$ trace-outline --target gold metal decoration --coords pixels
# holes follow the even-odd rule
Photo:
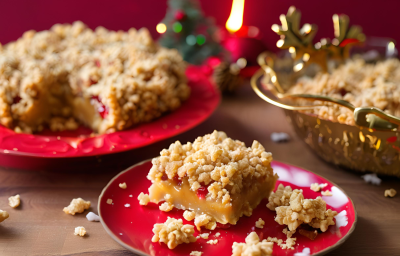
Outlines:
[[[286,15],[281,14],[280,18],[282,26],[276,24],[272,25],[272,30],[282,37],[277,43],[277,47],[283,49],[288,49],[292,56],[297,61],[293,67],[294,71],[299,71],[310,63],[318,63],[324,71],[328,71],[327,64],[327,59],[336,59],[343,60],[349,57],[349,50],[352,45],[365,41],[365,37],[360,26],[353,26],[349,27],[349,20],[348,16],[343,14],[339,15],[333,15],[334,31],[335,37],[332,41],[328,39],[324,38],[319,42],[314,45],[313,42],[314,37],[317,31],[317,25],[304,24],[300,29],[300,23],[301,13],[293,6],[291,6]]]
[[[316,154],[328,162],[354,170],[365,172],[370,171],[382,174],[400,177],[400,135],[398,129],[400,122],[400,118],[386,113],[376,107],[365,107],[357,108],[347,101],[326,96],[306,94],[287,94],[279,81],[283,80],[275,69],[273,54],[265,52],[259,55],[258,60],[261,69],[255,73],[251,80],[251,85],[256,94],[264,100],[276,106],[283,108],[299,137],[305,141],[313,150]],[[271,28],[282,36],[277,44],[279,48],[288,48],[294,60],[292,74],[296,73],[312,62],[321,65],[323,70],[327,71],[327,60],[334,58],[343,60],[349,57],[349,49],[352,44],[364,41],[365,37],[361,32],[361,28],[355,26],[348,28],[349,20],[347,16],[339,15],[334,15],[335,39],[331,42],[327,40],[321,40],[320,44],[312,45],[312,40],[316,32],[316,26],[307,24],[299,29],[300,13],[292,6],[286,15],[281,15],[282,26],[275,25]],[[332,103],[348,109],[353,112],[356,125],[352,126],[318,118],[315,114],[304,113],[305,110],[321,107],[324,102]],[[293,99],[302,99],[321,102],[321,104],[295,105]],[[258,85],[258,80],[263,76],[263,85],[273,94],[274,98],[262,92]],[[291,75],[285,74],[286,78]],[[394,45],[393,41],[388,43]]]

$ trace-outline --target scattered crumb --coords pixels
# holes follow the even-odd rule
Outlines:
[[[196,242],[197,238],[193,236],[194,232],[194,225],[183,225],[182,219],[176,219],[168,217],[165,223],[158,223],[154,224],[153,231],[154,235],[152,238],[152,242],[161,242],[166,243],[169,249],[173,249],[180,244],[187,243]]]
[[[142,192],[141,192],[138,197],[137,199],[139,200],[139,204],[142,205],[147,205],[150,201],[149,195]]]
[[[322,189],[326,187],[328,185],[327,183],[321,184],[316,183],[312,183],[310,187],[310,189],[316,192],[318,192]]]
[[[17,194],[17,195],[9,197],[8,199],[9,201],[9,205],[13,208],[15,208],[19,206],[20,204],[20,195]]]
[[[112,204],[113,200],[111,199],[107,199],[106,203],[108,204]]]
[[[90,201],[86,201],[81,198],[77,198],[72,200],[69,206],[64,208],[63,211],[67,214],[75,215],[77,213],[81,213],[85,210],[89,209],[90,205],[91,205]]]
[[[217,239],[220,235],[220,233],[218,231],[215,235],[216,238],[217,236]]]
[[[212,240],[207,241],[207,244],[214,244],[214,245],[218,243],[218,239],[213,239],[215,240],[210,239]]]
[[[208,239],[209,237],[209,233],[203,233],[201,234],[200,234],[196,237],[199,239],[200,238],[204,239]]]
[[[197,215],[193,212],[187,210],[183,213],[183,217],[188,221],[192,221],[195,217]]]
[[[318,233],[317,230],[311,231],[303,229],[299,229],[299,234],[300,234],[312,240],[313,240],[317,237]]]
[[[206,214],[201,214],[203,215],[196,216],[194,221],[195,225],[200,232],[202,226],[204,226],[206,229],[213,230],[216,228],[216,223],[211,216],[210,216]]]
[[[124,182],[125,183],[120,183],[119,186],[121,189],[126,189],[127,187],[126,183]]]
[[[370,174],[366,174],[362,176],[361,176],[364,180],[365,182],[370,183],[374,185],[380,185],[381,183],[381,179],[374,173]]]
[[[129,206],[130,208],[130,204],[125,204],[124,206],[128,208]]]
[[[2,222],[9,217],[9,216],[8,212],[0,210],[0,222]]]
[[[283,249],[290,249],[294,250],[294,247],[293,247],[295,244],[296,238],[287,238],[287,239],[284,244],[283,241],[284,240],[273,237],[269,237],[265,240],[269,242],[273,242],[275,243],[280,247]]]
[[[294,256],[310,256],[311,250],[310,252],[310,248],[304,248],[302,252],[295,253]]]
[[[387,189],[389,190],[385,190],[384,195],[386,197],[394,197],[397,193],[398,192],[394,189]]]
[[[290,198],[293,192],[293,191],[290,186],[288,186],[284,187],[283,184],[279,184],[278,188],[277,188],[276,192],[271,192],[271,193],[268,200],[269,200],[267,207],[271,210],[275,211],[275,208],[281,206],[288,206],[289,204]],[[294,190],[297,191],[299,190]]]
[[[327,190],[326,191],[322,191],[321,194],[323,196],[332,196],[332,195],[331,191]]]
[[[82,226],[78,226],[80,227],[76,227],[75,230],[74,235],[83,237],[83,235],[84,237],[86,233],[86,229]]]
[[[122,236],[123,234],[124,233],[120,233],[118,234]]]
[[[274,132],[273,132],[270,137],[273,142],[286,142],[290,140],[290,138],[288,134],[283,132],[278,132],[280,133]]]
[[[98,215],[92,212],[89,212],[86,216],[87,220],[92,222],[96,222],[100,221],[100,219]]]
[[[204,252],[196,251],[192,251],[190,254],[190,256],[201,256],[203,253]]]
[[[263,256],[272,255],[273,247],[273,243],[269,242],[265,239],[261,241],[256,233],[257,232],[251,232],[246,238],[244,243],[240,243],[234,242],[232,246],[232,256],[252,256],[256,255],[259,256]]]
[[[129,197],[133,197],[133,195],[129,195]]]
[[[174,207],[171,203],[167,202],[165,202],[159,206],[159,209],[162,211],[167,212],[171,211]]]
[[[287,235],[287,238],[291,238],[292,236],[296,231],[297,230],[290,231],[286,228],[284,228],[282,232]]]
[[[256,227],[261,229],[262,228],[264,227],[265,223],[265,221],[260,218],[258,219],[260,220],[256,221],[255,225]]]

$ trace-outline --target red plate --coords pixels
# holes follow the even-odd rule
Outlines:
[[[216,245],[207,244],[205,239],[198,239],[195,243],[178,245],[175,249],[171,250],[163,243],[151,243],[153,224],[165,222],[168,216],[182,219],[185,224],[194,224],[193,221],[189,222],[182,218],[183,211],[175,209],[167,213],[160,211],[158,205],[150,203],[146,206],[139,205],[137,198],[140,192],[148,193],[148,188],[152,183],[145,177],[152,165],[150,160],[138,164],[119,174],[104,188],[99,198],[98,211],[102,224],[111,237],[126,248],[140,255],[167,255],[172,256],[189,255],[191,251],[201,251],[206,255],[231,256],[233,242],[244,242],[247,235],[255,230],[262,239],[270,236],[285,239],[285,235],[281,232],[285,226],[280,225],[274,221],[275,213],[266,208],[267,201],[265,198],[254,211],[252,217],[242,217],[236,225],[226,229],[217,228],[214,232],[202,228],[202,232],[211,233],[208,239],[214,239],[217,232],[221,234]],[[273,250],[273,255],[292,255],[310,250],[310,255],[322,255],[336,248],[346,240],[355,228],[357,216],[354,206],[350,198],[335,184],[309,171],[289,165],[274,161],[272,165],[279,178],[276,187],[281,183],[289,185],[293,188],[302,188],[306,198],[317,198],[321,193],[310,190],[310,183],[328,183],[327,189],[333,192],[332,197],[321,196],[327,203],[327,207],[338,212],[340,216],[335,219],[336,226],[331,226],[326,232],[318,234],[317,238],[313,241],[297,233],[293,234],[297,239],[294,250],[283,250],[275,244]],[[260,217],[266,222],[263,229],[254,228],[255,223]],[[128,189],[122,189],[117,185],[125,181]],[[106,204],[107,199],[113,199],[113,204]],[[195,236],[200,233],[196,229]],[[125,207],[125,203],[131,206]],[[308,254],[296,254],[303,256]]]
[[[173,112],[149,123],[142,124],[125,131],[121,131],[113,133],[90,137],[91,130],[87,128],[81,127],[75,131],[55,132],[45,131],[39,134],[19,134],[7,128],[0,126],[0,165],[12,167],[19,167],[18,161],[9,159],[14,159],[18,156],[47,158],[64,158],[96,156],[125,151],[145,146],[153,143],[179,134],[192,128],[200,123],[210,116],[217,107],[220,101],[220,96],[218,91],[210,81],[208,77],[202,73],[199,68],[193,66],[188,68],[186,73],[188,77],[191,90],[191,95],[188,100],[184,102],[180,108]]]

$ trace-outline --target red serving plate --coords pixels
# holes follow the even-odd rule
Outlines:
[[[134,127],[126,131],[122,131],[90,137],[92,131],[86,127],[81,127],[74,131],[54,132],[48,131],[44,131],[38,134],[19,134],[0,125],[0,165],[8,167],[25,168],[30,170],[26,160],[36,158],[55,159],[97,156],[126,151],[142,147],[176,135],[188,130],[199,124],[210,116],[217,107],[220,101],[220,95],[216,87],[210,82],[209,77],[202,72],[200,68],[191,65],[186,72],[191,90],[191,94],[188,100],[184,102],[180,108],[149,123],[141,124]]]
[[[163,243],[151,243],[153,224],[165,222],[168,216],[183,220],[184,224],[190,224],[194,225],[193,221],[186,221],[182,216],[184,211],[175,209],[167,213],[159,210],[158,205],[150,203],[146,206],[139,205],[137,198],[141,192],[148,193],[148,188],[152,183],[145,177],[152,165],[150,159],[131,167],[127,170],[122,172],[112,179],[102,192],[99,198],[98,211],[102,224],[111,237],[126,248],[139,255],[159,255],[172,256],[189,255],[191,251],[201,251],[208,256],[231,256],[233,242],[244,242],[247,235],[254,230],[260,238],[275,237],[282,239],[286,238],[282,231],[285,226],[280,225],[274,221],[275,213],[266,207],[267,202],[265,198],[254,211],[251,217],[242,217],[237,224],[226,229],[218,228],[213,231],[202,229],[201,233],[211,233],[208,239],[216,239],[215,234],[219,231],[218,243],[215,245],[207,244],[205,239],[198,239],[195,243],[178,245],[175,249],[171,250]],[[322,193],[310,190],[310,183],[328,183],[327,189],[333,192],[332,197],[321,196],[327,203],[327,208],[337,211],[342,216],[335,219],[336,226],[331,226],[325,233],[319,233],[314,241],[297,233],[293,234],[297,239],[294,250],[283,250],[274,243],[273,255],[293,255],[304,256],[309,255],[299,253],[310,251],[310,255],[322,255],[336,248],[345,241],[354,230],[357,219],[357,214],[350,198],[335,184],[311,172],[300,168],[274,161],[272,165],[279,178],[276,187],[280,184],[289,185],[294,189],[299,188],[303,190],[305,198],[315,198]],[[263,229],[255,228],[255,223],[260,217],[266,222]],[[124,182],[128,185],[126,189],[122,189],[117,185]],[[113,204],[106,204],[107,199],[113,199]],[[130,204],[130,207],[125,207],[124,204]],[[200,233],[196,229],[195,236]]]

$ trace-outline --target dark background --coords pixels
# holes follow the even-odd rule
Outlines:
[[[147,27],[155,37],[159,34],[154,30],[156,25],[164,17],[167,5],[167,0],[56,0],[0,0],[0,42],[4,44],[17,39],[25,30],[34,29],[38,31],[48,29],[55,23],[70,23],[76,20],[81,20],[93,29],[100,25],[113,30],[126,30],[132,27],[138,28]],[[332,15],[336,13],[344,13],[350,16],[351,24],[361,25],[367,36],[391,37],[400,43],[400,0],[382,0],[378,1],[358,0],[338,0],[334,1],[320,0],[304,0],[300,1],[276,0],[245,0],[244,25],[252,25],[260,28],[263,40],[270,50],[276,49],[275,43],[278,38],[270,29],[272,24],[279,23],[279,15],[287,12],[289,6],[294,5],[302,12],[302,23],[315,23],[320,27],[316,38],[325,37],[333,38]],[[232,0],[201,0],[202,7],[206,15],[214,17],[218,25],[224,26],[230,12]]]

